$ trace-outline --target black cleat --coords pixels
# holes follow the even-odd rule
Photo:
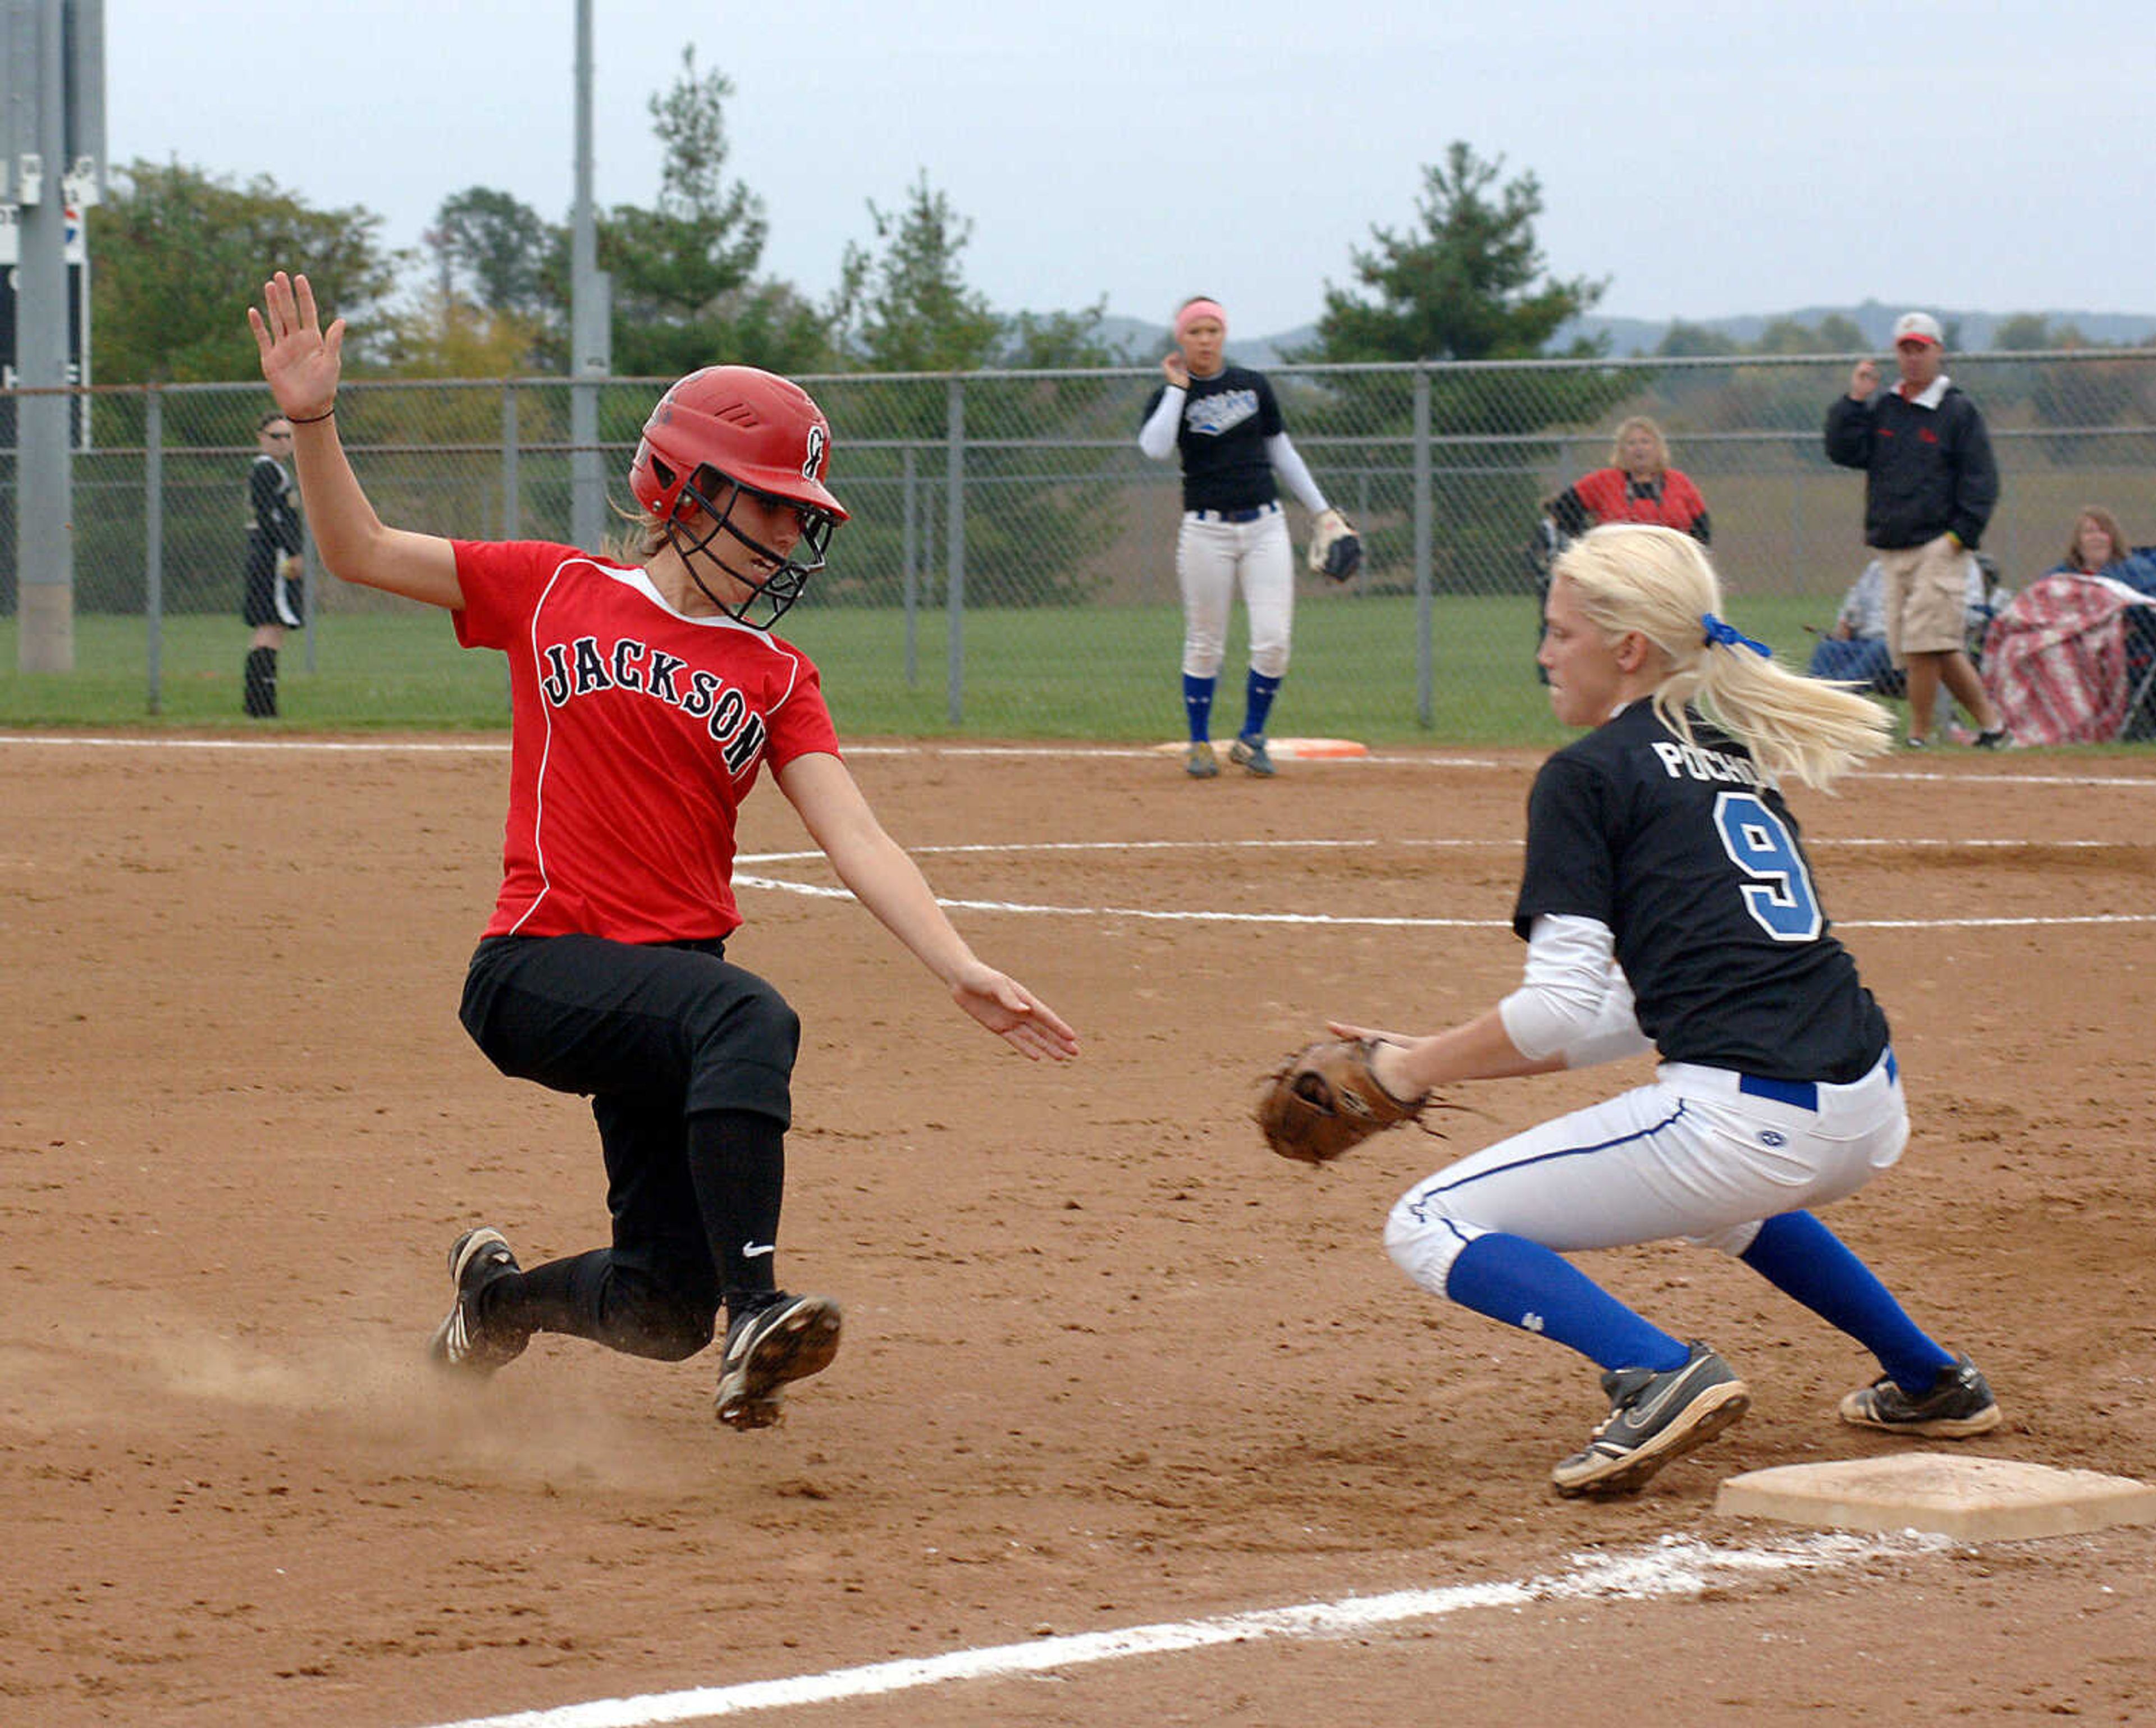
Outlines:
[[[462,1234],[449,1250],[449,1264],[455,1294],[451,1310],[435,1331],[428,1348],[430,1359],[443,1367],[483,1378],[521,1355],[530,1340],[528,1331],[506,1335],[501,1327],[482,1327],[478,1316],[480,1292],[499,1278],[521,1270],[514,1254],[500,1231],[482,1226]]]
[[[1843,1420],[1853,1425],[1936,1438],[1968,1438],[1997,1428],[2003,1418],[1984,1376],[1967,1356],[1958,1356],[1953,1363],[1939,1370],[1929,1391],[1914,1397],[1885,1375],[1871,1385],[1850,1392],[1841,1401],[1838,1410]]]
[[[1665,1372],[1632,1367],[1602,1375],[1602,1386],[1613,1402],[1610,1413],[1581,1450],[1562,1461],[1552,1473],[1559,1495],[1607,1497],[1635,1492],[1666,1464],[1703,1444],[1736,1422],[1749,1408],[1749,1389],[1716,1353],[1702,1342],[1693,1341],[1686,1364]]]
[[[742,1430],[767,1428],[780,1419],[782,1390],[786,1384],[819,1373],[836,1357],[842,1320],[839,1305],[827,1297],[792,1295],[781,1291],[771,1303],[737,1317],[731,1325],[715,1397],[715,1417],[722,1424]]]

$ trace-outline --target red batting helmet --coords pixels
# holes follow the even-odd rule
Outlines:
[[[840,522],[850,515],[823,483],[830,461],[829,424],[808,394],[790,381],[754,367],[717,365],[691,373],[673,384],[648,418],[630,472],[631,490],[640,505],[663,520],[675,515],[684,487],[706,466],[744,488],[803,506]]]

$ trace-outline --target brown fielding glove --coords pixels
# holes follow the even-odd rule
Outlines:
[[[1327,1039],[1309,1044],[1267,1079],[1254,1115],[1270,1147],[1281,1156],[1315,1165],[1329,1162],[1373,1134],[1419,1117],[1429,1101],[1426,1097],[1409,1101],[1396,1098],[1377,1080],[1370,1063],[1378,1041]]]

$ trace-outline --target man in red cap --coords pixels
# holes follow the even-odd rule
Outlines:
[[[1998,500],[1999,479],[1984,422],[1971,399],[1944,375],[1942,329],[1927,312],[1911,311],[1897,320],[1892,336],[1901,380],[1892,389],[1881,390],[1878,367],[1868,358],[1856,362],[1847,392],[1829,408],[1825,428],[1825,454],[1836,464],[1866,471],[1866,541],[1877,552],[1885,576],[1885,618],[1890,656],[1897,667],[1907,667],[1910,747],[1925,748],[1941,683],[1978,724],[1977,747],[1997,748],[2010,741],[1965,650],[1964,599],[1968,566]]]

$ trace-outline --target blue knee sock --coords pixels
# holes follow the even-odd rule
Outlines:
[[[1445,1293],[1450,1300],[1494,1319],[1553,1339],[1589,1357],[1607,1371],[1641,1366],[1660,1373],[1681,1366],[1689,1358],[1688,1346],[1635,1315],[1558,1254],[1520,1237],[1492,1233],[1472,1239],[1455,1259],[1448,1275]]]
[[[1199,678],[1185,673],[1183,676],[1183,690],[1191,742],[1207,741],[1209,738],[1209,718],[1217,679],[1211,677]]]
[[[1245,716],[1240,736],[1250,740],[1262,737],[1271,705],[1281,686],[1281,679],[1265,675],[1252,669],[1247,677]]]
[[[1740,1259],[1779,1290],[1866,1346],[1898,1385],[1914,1394],[1929,1391],[1939,1368],[1951,1365],[1953,1357],[1915,1325],[1886,1287],[1840,1239],[1810,1213],[1797,1211],[1768,1218]]]

